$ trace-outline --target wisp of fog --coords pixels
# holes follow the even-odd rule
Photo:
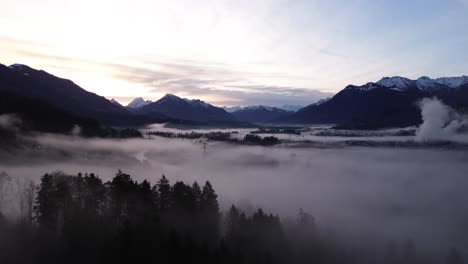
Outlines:
[[[444,104],[438,98],[425,98],[420,103],[421,113],[423,120],[423,122],[418,129],[416,137],[418,141],[449,141],[468,142],[468,137],[466,134],[468,122],[468,117],[457,112],[450,107]]]

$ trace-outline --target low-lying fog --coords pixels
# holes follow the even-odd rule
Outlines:
[[[468,244],[468,231],[465,227],[468,220],[466,197],[468,162],[467,152],[463,150],[377,148],[361,148],[357,147],[321,149],[309,148],[265,147],[243,146],[221,143],[208,143],[206,150],[201,143],[179,139],[149,139],[117,141],[92,139],[88,140],[70,137],[44,136],[39,138],[42,147],[8,159],[10,165],[3,163],[0,169],[15,177],[25,177],[37,179],[45,173],[55,170],[60,170],[68,173],[95,172],[105,179],[112,179],[117,169],[121,169],[140,181],[147,178],[154,183],[163,173],[173,182],[177,180],[204,182],[210,180],[219,194],[223,208],[233,203],[250,204],[263,207],[282,216],[293,216],[299,208],[304,208],[315,216],[319,225],[331,227],[347,233],[376,236],[387,239],[413,239],[421,243],[444,243],[444,249],[452,245]]]
[[[355,147],[333,148],[306,148],[281,146],[267,147],[238,145],[218,142],[209,142],[205,145],[193,140],[159,138],[123,140],[84,139],[77,137],[42,135],[36,138],[39,143],[37,147],[2,154],[0,161],[0,171],[5,171],[13,177],[24,177],[38,180],[43,174],[57,170],[72,174],[80,172],[95,172],[108,181],[120,169],[139,181],[147,179],[154,183],[163,173],[173,182],[178,180],[203,182],[209,179],[218,193],[222,209],[234,203],[244,208],[260,206],[270,212],[279,214],[283,217],[293,217],[301,207],[315,216],[319,226],[335,231],[339,234],[362,239],[375,238],[383,241],[413,239],[419,247],[436,248],[443,251],[454,245],[463,250],[468,247],[468,205],[467,201],[468,175],[468,153],[466,149]]]

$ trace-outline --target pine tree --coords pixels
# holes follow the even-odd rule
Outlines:
[[[101,216],[104,214],[106,195],[106,189],[101,179],[92,173],[88,176],[86,174],[83,180],[85,189],[83,200],[84,198],[84,204],[85,210],[95,216]]]
[[[153,194],[150,183],[146,180],[143,181],[143,182],[139,184],[138,192],[138,196],[139,212],[137,212],[143,216],[143,218],[151,218],[154,213],[155,213],[154,208],[155,207]]]
[[[196,208],[196,203],[194,195],[191,187],[187,185],[182,182],[176,182],[173,187],[172,190],[172,194],[173,206],[180,211],[183,211],[187,213],[194,213]]]
[[[210,182],[208,180],[204,186],[202,191],[200,203],[200,208],[201,214],[204,219],[204,223],[201,225],[201,229],[205,235],[205,239],[212,245],[218,241],[219,237],[219,230],[220,232],[219,223],[220,225],[219,205],[217,199],[217,195]]]
[[[144,204],[151,205],[153,201],[153,197],[150,183],[145,179],[141,184],[139,184],[140,199],[142,200]]]
[[[111,208],[113,217],[127,217],[133,213],[134,209],[134,195],[137,185],[132,179],[130,175],[126,174],[119,170],[115,177],[112,180],[110,184],[111,198]]]
[[[192,186],[192,191],[195,201],[196,205],[196,209],[199,210],[200,208],[200,203],[202,195],[202,191],[200,185],[195,181]]]
[[[205,185],[202,192],[200,201],[201,209],[204,212],[212,213],[214,214],[218,214],[219,212],[219,205],[217,199],[217,195],[210,182],[206,181]]]
[[[162,177],[157,183],[159,203],[159,207],[161,211],[164,211],[169,209],[171,205],[171,187],[169,181],[165,176],[166,175],[162,175]]]
[[[54,198],[55,184],[55,180],[53,175],[46,174],[41,177],[41,183],[39,187],[36,199],[36,203],[34,207],[34,210],[36,217],[37,222],[42,226],[52,228],[56,224],[57,216],[57,205]]]

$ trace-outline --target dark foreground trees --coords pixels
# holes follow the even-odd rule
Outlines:
[[[119,171],[111,181],[104,183],[98,176],[91,174],[73,176],[57,173],[43,175],[37,191],[34,208],[35,224],[5,222],[3,219],[0,228],[3,235],[0,239],[0,263],[138,263],[142,262],[155,263],[274,263],[273,258],[277,255],[274,251],[285,240],[280,227],[279,218],[267,215],[260,211],[250,218],[239,220],[243,230],[238,235],[225,237],[224,228],[216,191],[208,180],[202,187],[196,182],[191,185],[179,181],[172,185],[164,175],[153,186],[149,181],[137,182],[129,175]],[[242,237],[246,244],[240,245],[236,237]],[[6,237],[15,242],[9,244]],[[274,229],[275,233],[267,234]]]
[[[200,186],[196,181],[190,185],[180,181],[171,184],[164,175],[154,184],[147,181],[137,182],[130,175],[119,171],[111,181],[104,183],[97,175],[89,174],[71,176],[60,173],[45,174],[42,178],[35,197],[34,220],[12,222],[0,216],[0,263],[236,263],[397,263],[401,264],[436,263],[464,264],[462,254],[453,248],[443,261],[431,261],[418,255],[413,241],[406,241],[400,249],[394,245],[379,255],[371,248],[346,247],[332,239],[326,239],[318,234],[314,218],[301,209],[296,220],[286,224],[281,222],[279,216],[266,213],[261,208],[249,215],[233,205],[224,215],[220,212],[217,193],[209,181]],[[30,187],[25,197],[31,201]]]

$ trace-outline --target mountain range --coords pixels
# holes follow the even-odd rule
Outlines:
[[[170,118],[195,121],[212,122],[231,122],[235,121],[255,123],[265,123],[290,115],[295,111],[289,111],[274,107],[259,105],[260,106],[234,107],[224,107],[220,108],[209,104],[200,100],[192,100],[178,97],[172,94],[168,94],[155,102],[138,97],[131,101],[126,107],[138,113],[147,114],[151,115],[153,113],[162,114]],[[298,106],[291,105],[291,109]]]
[[[305,106],[297,105],[284,105],[280,106],[277,106],[273,108],[284,110],[291,112],[295,112],[304,107]],[[230,113],[244,109],[248,107],[253,107],[251,106],[232,106],[230,107],[224,106],[223,109]],[[267,106],[270,107],[272,106]]]
[[[293,111],[287,111],[282,109],[266,106],[260,105],[258,106],[253,106],[245,107],[231,113],[237,120],[254,123],[268,123],[274,120],[281,118],[286,117],[294,113]]]
[[[243,123],[312,124],[337,124],[343,127],[360,128],[372,128],[416,125],[422,121],[418,102],[424,97],[437,97],[455,109],[466,112],[468,108],[468,76],[441,78],[434,79],[423,77],[413,80],[402,77],[386,77],[376,82],[371,82],[361,86],[349,85],[331,98],[324,99],[300,109],[296,112],[269,106],[258,106],[238,107],[229,109],[217,107],[203,101],[182,98],[169,94],[154,102],[140,97],[135,99],[127,106],[123,106],[115,100],[110,100],[85,90],[70,80],[60,78],[41,70],[33,69],[25,65],[17,64],[6,66],[0,64],[0,92],[4,98],[10,98],[20,106],[29,105],[44,109],[46,113],[61,112],[57,115],[49,114],[63,121],[63,116],[69,115],[79,123],[86,123],[85,120],[96,119],[100,124],[115,126],[131,126],[162,122],[181,122],[237,124]],[[1,108],[0,114],[22,110],[9,103],[7,108]],[[29,110],[23,112],[33,117],[36,116]]]
[[[178,97],[172,94],[167,94],[156,102],[150,102],[146,101],[143,106],[135,109],[136,113],[144,114],[149,116],[160,115],[166,116],[170,118],[184,120],[200,122],[234,122],[236,121],[235,117],[223,109],[204,102],[200,100],[192,100]]]
[[[361,86],[349,85],[327,101],[310,105],[289,116],[276,120],[280,123],[319,123],[338,124],[345,127],[356,128],[367,128],[398,127],[416,125],[422,121],[418,102],[424,97],[437,97],[450,106],[461,111],[466,111],[468,107],[468,76],[454,77],[432,79],[428,77],[422,77],[416,80],[400,77],[385,77],[377,82],[371,82]]]

